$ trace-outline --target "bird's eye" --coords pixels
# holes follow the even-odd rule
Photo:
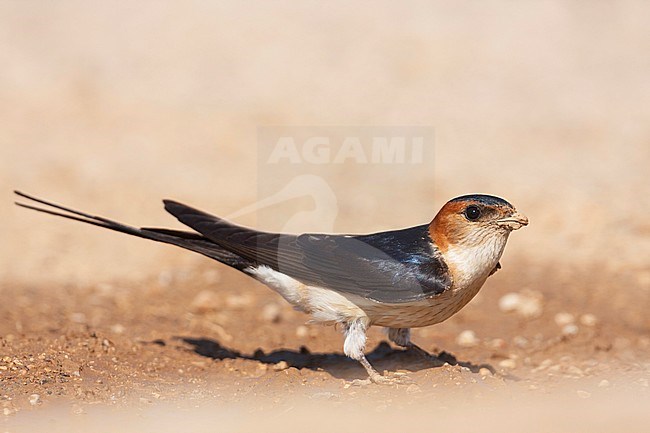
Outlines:
[[[472,205],[468,206],[465,210],[465,215],[468,220],[472,221],[476,220],[481,216],[481,212],[478,206]]]

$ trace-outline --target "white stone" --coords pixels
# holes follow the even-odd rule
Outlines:
[[[214,291],[208,290],[203,290],[197,294],[192,301],[191,305],[191,309],[196,313],[205,313],[215,311],[218,309],[221,303],[220,298]]]
[[[566,336],[573,336],[578,334],[579,330],[578,326],[574,324],[566,324],[562,329],[562,334]]]
[[[268,322],[273,323],[278,323],[281,319],[281,308],[278,304],[274,303],[269,303],[264,306],[261,313],[262,319]]]
[[[513,339],[513,341],[514,345],[520,348],[524,348],[528,347],[529,343],[528,339],[522,336],[515,336]]]
[[[499,302],[499,306],[500,310],[504,312],[508,312],[515,311],[521,303],[521,296],[517,293],[508,293],[500,298]]]
[[[555,313],[554,320],[555,322],[558,326],[563,327],[567,325],[575,323],[575,317],[573,314],[566,312],[560,312],[556,314]]]
[[[500,298],[499,305],[500,310],[504,312],[515,312],[525,318],[535,318],[541,316],[543,309],[542,303],[543,299],[541,293],[528,290],[518,293],[509,293]]]
[[[598,321],[595,315],[593,314],[588,313],[580,316],[580,323],[585,326],[592,327],[596,325]]]
[[[303,338],[308,336],[309,334],[309,330],[306,325],[301,325],[296,328],[296,336],[300,338]]]
[[[273,365],[273,370],[276,371],[283,371],[289,368],[289,366],[287,362],[283,360]]]
[[[119,324],[114,324],[113,326],[112,324],[110,328],[112,333],[120,334],[124,333],[125,329],[125,328],[123,325]]]
[[[470,330],[463,330],[458,336],[456,340],[457,344],[463,347],[474,347],[478,345],[480,341],[477,337],[474,331]]]

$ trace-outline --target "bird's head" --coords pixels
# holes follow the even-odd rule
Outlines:
[[[528,224],[528,219],[517,211],[510,203],[503,199],[489,195],[474,194],[458,197],[451,200],[444,205],[430,224],[430,235],[436,246],[444,252],[450,247],[471,248],[490,245],[503,242],[504,246],[509,233]]]

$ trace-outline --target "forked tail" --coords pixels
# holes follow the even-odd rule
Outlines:
[[[198,233],[177,230],[157,228],[139,228],[127,225],[99,216],[92,215],[37,198],[19,191],[13,191],[18,196],[44,206],[42,207],[32,204],[18,202],[14,203],[21,207],[93,225],[107,229],[159,242],[174,245],[198,253],[216,260],[239,270],[242,270],[252,265],[249,261],[238,255],[223,248]]]

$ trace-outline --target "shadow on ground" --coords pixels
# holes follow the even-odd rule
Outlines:
[[[215,340],[203,338],[174,337],[191,346],[191,350],[200,355],[213,359],[221,360],[226,359],[239,359],[252,360],[268,364],[276,364],[282,361],[286,362],[289,367],[293,367],[298,369],[323,370],[329,373],[334,377],[348,380],[367,377],[365,371],[359,363],[342,354],[332,353],[312,353],[304,345],[298,351],[285,349],[277,350],[267,353],[259,349],[250,356],[223,346]],[[410,350],[394,349],[386,342],[381,342],[370,352],[366,354],[369,361],[380,371],[384,370],[393,371],[399,369],[411,371],[418,371],[431,368],[439,368],[446,364],[457,365],[468,368],[472,373],[478,373],[481,368],[486,368],[495,374],[495,369],[489,364],[476,364],[469,361],[459,361],[454,355],[444,351],[437,354],[430,354],[426,357],[415,351]]]

